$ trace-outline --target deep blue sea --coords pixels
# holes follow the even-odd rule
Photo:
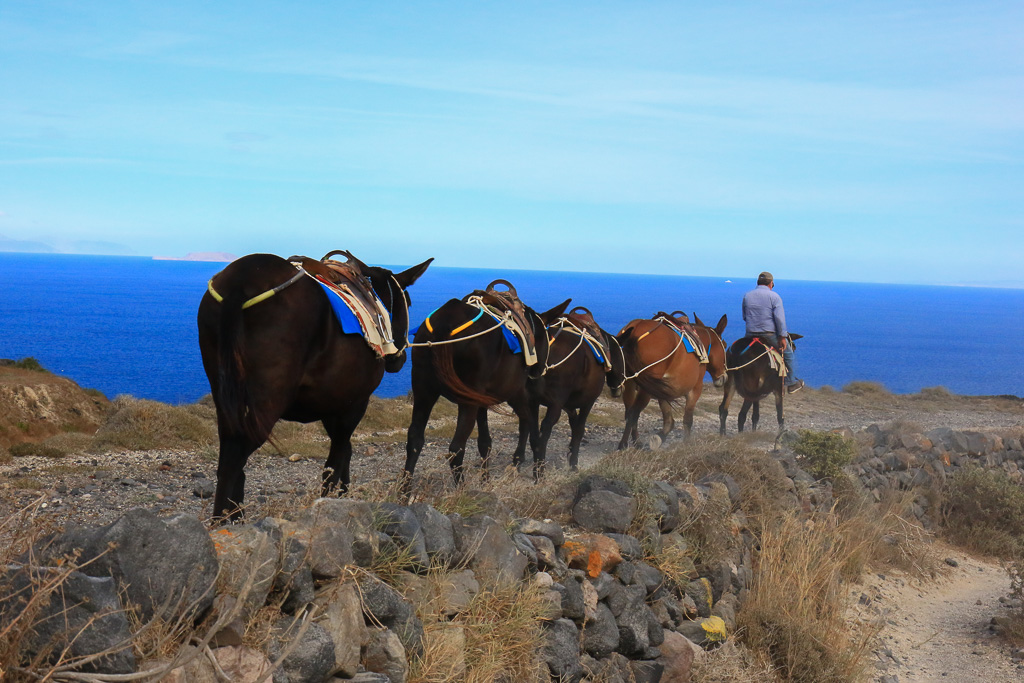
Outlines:
[[[225,264],[154,260],[141,258],[0,253],[0,358],[35,357],[48,369],[113,398],[121,393],[175,404],[193,402],[209,392],[198,350],[195,316],[208,279]],[[828,385],[838,389],[852,381],[878,381],[895,393],[909,393],[940,385],[955,393],[973,395],[1024,394],[1024,364],[1019,353],[1024,334],[1024,290],[798,281],[780,281],[775,286],[784,301],[790,330],[806,336],[798,345],[799,375],[812,387]],[[602,326],[615,333],[631,319],[649,317],[660,310],[696,312],[709,326],[728,313],[727,342],[743,335],[740,302],[757,275],[718,278],[450,268],[434,266],[410,289],[414,324],[449,298],[458,298],[500,277],[513,282],[524,302],[541,311],[569,298],[591,310]],[[404,372],[386,376],[377,394],[389,398],[409,391],[408,363]]]

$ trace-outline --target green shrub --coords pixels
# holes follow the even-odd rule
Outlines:
[[[39,443],[34,443],[26,442],[12,445],[9,450],[13,457],[40,456],[54,458],[58,458],[63,457],[66,453],[56,448]]]
[[[969,467],[961,470],[955,474],[946,487],[943,515],[947,532],[953,541],[969,549],[1005,558],[1024,555],[1024,487],[1011,480],[1004,471]]]
[[[891,396],[890,392],[881,383],[866,381],[855,381],[845,385],[842,390],[843,392],[857,396],[877,397],[884,396]]]
[[[817,432],[810,430],[800,430],[798,439],[793,445],[793,451],[803,458],[802,467],[816,478],[834,480],[842,473],[842,468],[851,463],[856,453],[855,443],[841,434],[830,432]]]
[[[13,367],[26,370],[40,372],[48,372],[35,357],[26,357],[9,364]]]

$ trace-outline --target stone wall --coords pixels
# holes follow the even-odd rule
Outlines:
[[[572,524],[564,527],[550,520],[515,518],[493,494],[480,493],[477,501],[485,511],[472,516],[446,515],[424,502],[408,506],[326,498],[289,516],[210,530],[192,516],[160,517],[139,508],[106,526],[72,528],[42,544],[0,575],[0,630],[23,614],[34,590],[63,573],[62,587],[34,617],[39,626],[22,643],[26,652],[44,654],[65,648],[88,671],[120,674],[161,669],[171,681],[216,681],[218,666],[235,680],[255,680],[272,669],[275,683],[317,681],[405,682],[410,661],[424,650],[426,636],[416,605],[431,600],[445,627],[438,632],[457,645],[467,639],[459,618],[482,587],[519,582],[532,583],[544,598],[543,645],[536,654],[541,680],[687,681],[694,658],[728,637],[752,579],[754,538],[740,510],[741,488],[726,474],[716,472],[696,482],[654,482],[639,496],[624,482],[592,475],[581,480],[562,507],[571,511]],[[1013,479],[1024,480],[1022,442],[979,432],[936,429],[923,434],[889,431],[875,425],[852,437],[862,444],[862,456],[846,469],[879,501],[887,488],[919,490],[914,511],[925,525],[935,524],[932,492],[960,468],[973,464],[1005,470]],[[196,621],[199,638],[170,659],[138,661],[130,642],[138,622],[126,618],[129,603],[146,619]],[[797,435],[786,433],[776,456],[785,472],[790,505],[805,511],[832,505],[832,486],[809,475],[788,447]],[[698,518],[719,529],[726,541],[714,560],[694,565],[688,539]],[[266,639],[258,649],[245,644],[245,624],[268,605],[277,605]],[[403,556],[406,570],[380,579],[371,572],[382,557]],[[427,571],[445,571],[442,584],[426,580]],[[665,557],[675,558],[668,574],[655,565]],[[454,678],[467,666],[456,658],[451,664]],[[67,556],[76,556],[77,571],[67,570]]]

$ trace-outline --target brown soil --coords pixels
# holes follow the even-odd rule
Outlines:
[[[72,381],[44,371],[28,370],[0,364],[0,447],[7,448],[17,443],[37,442],[63,432],[73,432],[94,433],[106,416],[109,403],[101,394],[83,389]]]
[[[1024,680],[1024,665],[1012,656],[1014,650],[989,627],[993,617],[1010,615],[1008,598],[1010,583],[1008,575],[998,563],[968,555],[955,548],[943,547],[943,556],[958,564],[936,581],[922,582],[898,572],[872,575],[853,592],[864,597],[855,610],[865,619],[880,618],[884,624],[877,640],[874,680],[907,683],[945,680],[952,681],[984,681],[999,683]]]

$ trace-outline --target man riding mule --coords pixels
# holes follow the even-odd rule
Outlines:
[[[787,330],[785,314],[781,297],[775,292],[773,275],[766,271],[759,274],[756,287],[745,294],[742,303],[743,318],[746,324],[746,337],[751,340],[756,338],[770,347],[781,349],[786,371],[784,383],[788,393],[795,393],[804,387],[804,382],[795,376],[796,364],[793,347]]]
[[[236,260],[211,279],[199,307],[197,318],[200,350],[216,408],[220,446],[213,514],[217,518],[241,518],[245,479],[244,468],[250,455],[267,441],[276,422],[281,419],[303,422],[321,421],[332,442],[322,477],[322,492],[345,491],[350,482],[351,437],[385,371],[398,372],[405,362],[409,322],[407,289],[426,271],[432,259],[398,273],[364,264],[347,252],[332,252],[319,261],[294,256],[290,261],[270,254],[253,254]],[[337,253],[346,257],[344,262],[329,259]]]
[[[799,391],[805,383],[795,377],[794,341],[802,336],[788,332],[781,298],[775,291],[772,273],[762,272],[758,277],[756,289],[746,293],[743,300],[743,312],[747,335],[735,342],[730,349],[728,358],[729,374],[722,401],[719,407],[720,433],[724,435],[732,395],[737,392],[744,400],[738,415],[738,431],[743,431],[748,412],[752,407],[751,428],[756,431],[758,425],[760,401],[771,394],[775,395],[777,419],[780,433],[785,427],[783,404],[784,394]]]

